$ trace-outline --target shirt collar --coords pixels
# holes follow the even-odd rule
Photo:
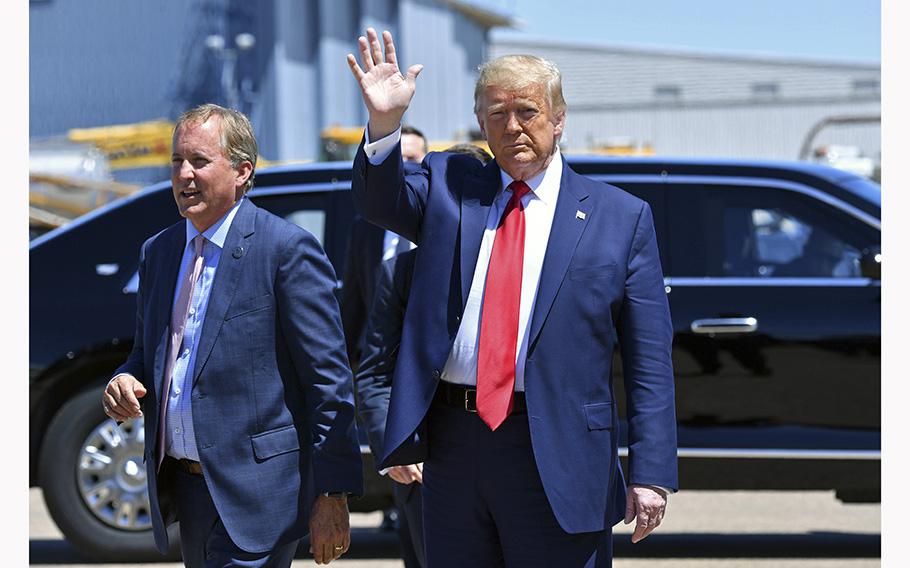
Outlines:
[[[545,170],[525,181],[534,196],[545,204],[551,203],[555,202],[561,180],[562,166],[562,162],[560,150],[557,145],[553,157]],[[510,175],[500,168],[503,192],[515,180]]]
[[[239,207],[246,197],[244,196],[220,219],[202,233],[203,237],[218,247],[223,248],[230,227]],[[200,233],[188,218],[185,222],[186,230],[186,240],[187,244],[191,243],[193,238],[200,234]]]

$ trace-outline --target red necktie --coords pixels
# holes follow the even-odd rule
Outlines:
[[[512,195],[507,204],[496,232],[484,290],[478,350],[477,391],[477,410],[482,420],[493,430],[499,427],[512,410],[514,395],[517,343],[523,263],[525,228],[524,208],[520,200],[531,190],[525,182],[516,180],[509,185]]]

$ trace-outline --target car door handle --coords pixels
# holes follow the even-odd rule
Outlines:
[[[692,322],[691,327],[692,332],[699,334],[738,333],[748,333],[755,332],[758,327],[758,323],[756,319],[752,317],[747,317],[743,318],[729,318],[699,319]]]

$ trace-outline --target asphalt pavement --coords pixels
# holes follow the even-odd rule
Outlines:
[[[667,515],[661,527],[645,540],[635,545],[628,540],[633,527],[621,525],[614,528],[615,568],[880,568],[881,528],[881,506],[877,504],[842,504],[835,499],[833,492],[780,492],[684,491],[670,497]],[[32,488],[29,495],[29,562],[35,566],[66,566],[70,568],[180,568],[181,564],[166,562],[146,564],[118,564],[98,563],[82,555],[67,542],[48,516],[40,490]],[[380,530],[381,513],[352,514],[352,547],[348,555],[331,564],[338,568],[403,568],[394,533]],[[294,568],[316,566],[302,548],[293,564]]]

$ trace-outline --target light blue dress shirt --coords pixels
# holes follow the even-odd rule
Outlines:
[[[400,236],[396,233],[392,231],[386,230],[384,235],[383,254],[382,261],[386,261],[398,255],[399,242],[403,240],[407,243],[407,251],[417,247],[415,244]]]
[[[192,376],[208,302],[227,234],[242,198],[226,215],[201,234],[205,239],[203,249],[204,262],[202,272],[192,294],[181,348],[174,365],[167,408],[165,435],[165,453],[177,459],[184,458],[199,462],[192,417],[191,395],[192,389]],[[200,233],[188,219],[186,225],[186,246],[183,253],[177,280],[178,284],[172,304],[176,303],[179,287],[191,265],[194,255],[192,241]]]

